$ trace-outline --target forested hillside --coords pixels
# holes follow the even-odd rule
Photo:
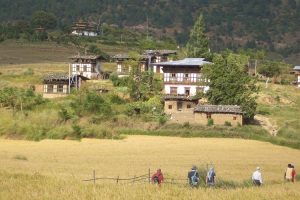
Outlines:
[[[189,0],[100,0],[0,0],[0,19],[2,23],[13,22],[19,20],[25,20],[29,19],[34,11],[41,10],[54,13],[58,19],[58,28],[70,26],[75,20],[84,19],[97,23],[104,23],[117,25],[121,27],[139,28],[142,31],[146,29],[147,21],[149,25],[150,33],[159,36],[167,34],[175,37],[178,42],[184,44],[188,37],[189,30],[199,13],[203,13],[206,21],[207,29],[211,42],[211,47],[215,50],[219,50],[226,47],[233,48],[245,47],[250,48],[261,47],[280,54],[286,57],[292,54],[300,53],[300,0]]]

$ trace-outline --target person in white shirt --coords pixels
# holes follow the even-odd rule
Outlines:
[[[260,169],[260,167],[257,167],[255,172],[253,172],[252,177],[253,184],[257,186],[261,186],[262,182],[263,183],[262,179],[262,175]]]

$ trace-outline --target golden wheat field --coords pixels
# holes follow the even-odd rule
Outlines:
[[[300,199],[300,183],[291,184],[283,182],[283,175],[286,165],[291,162],[296,166],[300,166],[300,151],[267,143],[255,141],[235,139],[186,138],[139,136],[129,136],[123,140],[101,140],[87,139],[80,141],[46,140],[38,142],[7,140],[0,140],[0,199],[227,199]],[[161,187],[152,186],[146,183],[121,183],[97,181],[95,186],[92,182],[85,182],[81,180],[91,178],[94,169],[97,177],[131,177],[147,173],[149,168],[153,171],[157,168],[161,168],[167,178],[185,178],[190,167],[194,164],[201,168],[212,163],[215,167],[218,179],[230,181],[241,182],[248,180],[256,166],[261,166],[265,185],[260,188],[250,187],[230,189],[208,189],[204,188],[192,189],[183,184],[177,185],[166,184]]]

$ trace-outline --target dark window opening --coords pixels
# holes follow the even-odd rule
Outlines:
[[[177,102],[177,110],[181,111],[182,110],[183,104],[182,102]]]
[[[59,93],[63,93],[63,85],[58,85],[57,88],[57,92]]]
[[[233,120],[237,120],[237,117],[235,116],[234,115]]]
[[[209,113],[207,113],[207,119],[211,119],[211,114]]]
[[[47,88],[47,93],[53,93],[53,85],[48,85]]]
[[[188,103],[187,108],[190,109],[191,107],[190,103],[189,105]]]
[[[172,105],[168,105],[168,109],[172,109]]]

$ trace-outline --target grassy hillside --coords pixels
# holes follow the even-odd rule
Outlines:
[[[299,15],[300,5],[300,0],[270,0],[266,1],[256,0],[249,1],[229,0],[210,1],[204,0],[176,0],[178,1],[164,0],[129,1],[119,0],[110,1],[102,0],[82,0],[66,1],[62,4],[59,0],[15,0],[13,4],[8,0],[2,0],[0,4],[0,19],[3,23],[21,21],[20,24],[23,24],[20,29],[24,28],[24,20],[29,21],[32,15],[35,11],[43,10],[54,13],[57,18],[57,27],[65,31],[69,30],[73,22],[79,19],[85,19],[90,21],[97,25],[103,23],[110,24],[121,27],[129,27],[145,33],[148,21],[150,33],[158,37],[173,36],[179,43],[183,44],[187,41],[189,31],[199,13],[203,13],[207,23],[207,30],[211,40],[211,46],[213,50],[220,50],[226,48],[231,48],[233,49],[241,47],[250,48],[264,48],[277,53],[286,58],[288,58],[296,64],[300,60],[294,55],[299,55],[300,37]]]
[[[124,140],[84,140],[80,142],[72,141],[51,141],[47,140],[39,142],[0,140],[0,162],[5,164],[0,166],[0,199],[7,199],[112,199],[139,199],[143,198],[152,199],[229,199],[236,199],[240,197],[244,199],[296,199],[300,198],[299,183],[293,184],[284,183],[282,178],[287,163],[293,162],[297,168],[300,164],[296,158],[300,156],[300,151],[287,148],[275,146],[267,143],[234,139],[195,139],[163,137],[131,136]],[[192,190],[186,186],[185,181],[178,185],[165,184],[160,189],[147,184],[122,182],[118,185],[112,181],[105,182],[97,181],[95,188],[92,183],[85,183],[80,180],[91,178],[94,169],[97,177],[117,177],[124,178],[147,173],[149,167],[153,171],[158,168],[162,169],[167,180],[174,178],[186,178],[187,172],[194,163],[201,169],[206,169],[206,164],[213,164],[216,170],[218,180],[221,188],[210,190],[203,188]],[[252,172],[256,166],[261,166],[265,185],[261,188],[256,188],[243,184],[250,179]]]

